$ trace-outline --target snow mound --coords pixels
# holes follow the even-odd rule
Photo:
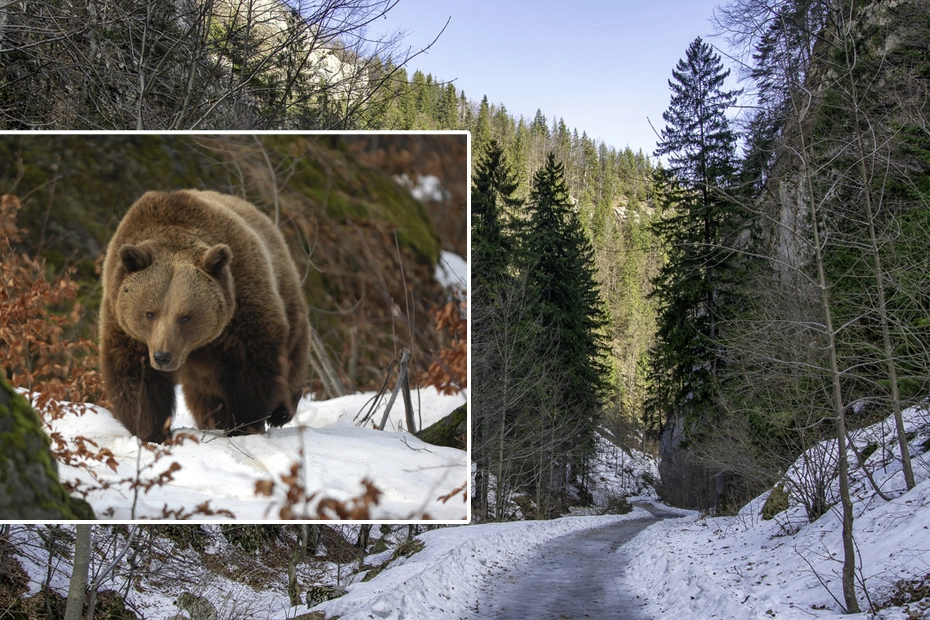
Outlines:
[[[368,410],[373,394],[360,394],[324,401],[303,398],[291,423],[259,435],[225,437],[221,432],[198,430],[178,391],[178,410],[173,423],[175,433],[186,433],[194,437],[169,448],[141,444],[104,408],[92,407],[84,415],[70,414],[51,423],[49,431],[77,450],[83,436],[112,453],[113,459],[59,464],[59,477],[85,491],[99,519],[137,520],[169,519],[266,521],[281,519],[281,509],[289,505],[295,516],[308,515],[314,518],[320,500],[335,500],[351,507],[373,496],[367,481],[381,493],[378,504],[369,506],[368,520],[422,520],[462,521],[468,518],[464,491],[443,500],[468,481],[468,459],[465,451],[428,445],[402,429],[403,408],[395,405],[384,431],[356,425],[355,416]],[[420,408],[424,427],[436,422],[464,402],[464,396],[445,396],[430,387],[414,395],[414,409]],[[377,411],[373,419],[380,422],[382,411]],[[300,491],[300,498],[295,503],[293,492]]]

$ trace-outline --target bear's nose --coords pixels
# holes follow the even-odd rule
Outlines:
[[[172,358],[172,354],[162,351],[158,351],[153,354],[153,358],[156,364],[160,367],[166,366],[171,363]]]

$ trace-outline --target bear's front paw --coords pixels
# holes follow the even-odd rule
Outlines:
[[[293,417],[293,412],[282,403],[270,414],[268,421],[269,425],[273,427],[280,427],[290,422]]]

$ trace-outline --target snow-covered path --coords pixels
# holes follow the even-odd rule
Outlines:
[[[505,574],[482,594],[483,603],[473,617],[501,620],[516,620],[526,618],[535,618],[541,620],[557,620],[563,618],[621,618],[625,620],[646,620],[638,611],[639,604],[620,587],[618,567],[624,566],[623,545],[645,528],[655,522],[655,517],[643,511],[642,517],[605,527],[577,532],[563,536],[553,541],[544,549]]]
[[[648,618],[640,610],[643,603],[622,586],[622,567],[627,564],[625,545],[644,529],[663,518],[681,516],[664,511],[652,502],[638,503],[634,518],[601,527],[573,532],[557,538],[494,581],[489,581],[482,594],[482,603],[473,618],[508,620],[530,618],[558,620],[564,618],[603,618],[633,620],[644,620]]]

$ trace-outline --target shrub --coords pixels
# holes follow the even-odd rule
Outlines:
[[[17,227],[16,216],[21,204],[16,195],[0,195],[0,322],[0,350],[4,351],[2,371],[12,386],[24,390],[48,430],[50,422],[69,412],[84,414],[90,402],[104,405],[101,377],[98,372],[97,346],[94,340],[80,336],[76,327],[83,317],[83,307],[77,300],[78,288],[69,271],[49,279],[44,263],[16,249],[25,231]],[[106,449],[100,449],[93,440],[79,436],[71,443],[53,431],[50,435],[54,455],[60,463],[81,465],[89,460],[107,463],[115,468],[112,452]]]
[[[77,300],[78,286],[67,272],[48,280],[43,262],[17,251],[14,244],[20,241],[24,231],[17,227],[16,214],[21,206],[18,197],[4,194],[0,199],[0,291],[0,345],[5,351],[4,370],[12,385],[27,390],[33,396],[37,410],[46,420],[59,417],[67,410],[69,401],[80,408],[84,402],[102,402],[102,384],[97,368],[97,345],[93,340],[76,335],[73,328],[83,317],[83,307]]]
[[[452,338],[452,343],[449,347],[438,352],[428,369],[420,378],[422,384],[435,387],[444,394],[454,394],[467,387],[468,352],[467,347],[467,322],[465,318],[464,301],[459,302],[450,302],[432,309],[430,313],[438,331],[447,331]]]

